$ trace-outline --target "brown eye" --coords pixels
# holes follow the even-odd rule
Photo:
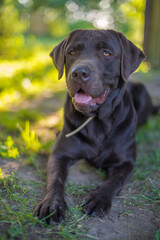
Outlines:
[[[69,55],[75,55],[76,53],[76,51],[75,50],[71,50],[69,53],[71,54]]]
[[[104,50],[104,55],[106,56],[110,56],[111,54],[106,50]]]

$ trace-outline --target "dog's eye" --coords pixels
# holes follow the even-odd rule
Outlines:
[[[68,53],[71,55],[75,55],[76,53],[76,51],[74,50],[72,50]]]
[[[104,56],[109,56],[112,55],[108,52],[110,51],[104,50]]]

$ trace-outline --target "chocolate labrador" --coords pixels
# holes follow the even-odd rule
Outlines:
[[[128,83],[127,85],[129,75],[136,70],[145,57],[142,51],[131,42],[121,33],[111,30],[75,30],[69,34],[67,38],[54,48],[50,55],[59,73],[59,79],[61,78],[65,67],[66,78],[68,93],[65,105],[64,116],[64,124],[63,129],[58,138],[48,162],[47,187],[46,196],[36,207],[35,212],[40,219],[50,216],[46,220],[49,224],[51,217],[55,222],[59,222],[64,218],[65,214],[66,203],[64,197],[64,184],[66,179],[69,166],[80,159],[85,159],[90,163],[99,168],[105,169],[108,173],[108,179],[101,185],[89,193],[82,206],[83,212],[92,216],[102,216],[110,210],[114,198],[119,192],[126,181],[132,175],[135,165],[136,151],[135,134],[137,126],[145,122],[149,115],[158,111],[158,107],[154,107],[148,94],[143,85]]]

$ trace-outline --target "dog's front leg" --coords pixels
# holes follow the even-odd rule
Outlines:
[[[103,217],[104,213],[108,213],[111,207],[113,198],[115,197],[122,188],[122,187],[125,182],[131,175],[133,171],[134,167],[134,162],[125,162],[127,163],[123,163],[120,167],[117,167],[110,169],[109,174],[109,179],[90,193],[87,197],[83,205],[83,212],[89,215]]]
[[[68,162],[69,164],[68,160],[66,160],[56,156],[56,155],[52,154],[49,159],[47,169],[47,189],[45,198],[37,205],[35,209],[35,213],[39,218],[40,219],[46,218],[46,222],[49,224],[51,219],[55,222],[61,222],[65,215],[65,211],[66,205],[64,198],[64,186],[65,180],[67,176]]]

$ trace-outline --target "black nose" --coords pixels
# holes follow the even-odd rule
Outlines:
[[[91,73],[90,69],[86,66],[76,66],[72,69],[71,73],[72,79],[76,81],[84,81],[84,82],[89,80],[91,77]]]

